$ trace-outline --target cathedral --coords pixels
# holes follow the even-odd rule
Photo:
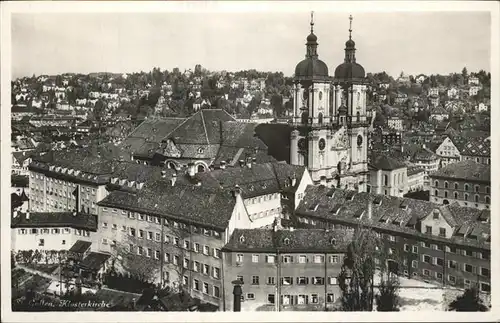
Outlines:
[[[317,37],[314,33],[314,23],[311,14],[311,32],[307,38],[305,59],[298,63],[295,70],[293,93],[294,99],[292,129],[290,140],[290,163],[294,165],[302,165],[308,168],[314,182],[329,186],[360,191],[366,191],[368,178],[367,139],[369,122],[366,109],[366,81],[364,68],[356,62],[355,43],[352,39],[352,16],[350,16],[349,38],[345,45],[345,55],[344,62],[336,67],[333,77],[329,75],[327,64],[319,59],[317,50],[318,46]]]

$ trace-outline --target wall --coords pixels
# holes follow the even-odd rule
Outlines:
[[[15,251],[22,250],[69,250],[77,240],[91,241],[95,238],[96,234],[88,231],[85,234],[79,229],[80,234],[77,234],[77,230],[67,227],[65,228],[61,227],[59,228],[51,227],[49,228],[36,228],[37,233],[32,233],[32,228],[24,228],[25,234],[20,233],[23,228],[14,228],[11,230],[12,234],[12,244],[11,249]],[[39,245],[40,239],[44,239],[44,246]],[[59,233],[53,233],[53,229],[59,229]],[[43,231],[48,230],[48,233]]]
[[[489,209],[491,202],[491,184],[489,183],[466,181],[461,180],[436,178],[431,176],[431,182],[430,201],[440,204],[451,204],[457,201],[460,206],[464,206],[482,209]],[[474,199],[478,196],[478,202]]]

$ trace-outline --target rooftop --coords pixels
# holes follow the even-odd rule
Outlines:
[[[55,227],[68,227],[87,230],[97,232],[97,216],[83,213],[61,212],[49,212],[41,213],[35,212],[29,213],[29,219],[26,218],[26,213],[17,212],[17,216],[12,218],[11,224],[11,228],[32,228]]]
[[[88,241],[78,240],[77,240],[69,250],[69,252],[77,253],[82,254],[86,252],[90,247],[92,243]]]
[[[282,229],[275,231],[272,229],[236,229],[233,233],[229,241],[223,248],[224,251],[255,252],[268,252],[293,253],[302,253],[327,252],[332,253],[339,252],[341,253],[346,251],[347,247],[351,240],[352,235],[350,231],[346,230],[300,229]]]
[[[477,138],[474,138],[470,140],[464,145],[462,150],[461,151],[462,155],[478,157],[490,157],[491,155],[491,140],[488,138],[481,137]]]
[[[378,170],[394,170],[404,168],[407,166],[402,162],[394,158],[389,157],[385,154],[373,154],[370,161],[369,165],[374,168]]]
[[[447,165],[437,171],[430,174],[431,177],[436,177],[445,178],[467,180],[474,181],[491,182],[491,169],[490,165],[481,164],[471,160],[466,160]]]
[[[335,193],[330,197],[326,194],[331,190],[323,186],[314,186],[310,185],[306,189],[305,195],[296,212],[297,216],[307,216],[352,226],[362,225],[381,230],[436,240],[458,244],[490,249],[489,237],[490,233],[490,224],[481,222],[485,218],[489,218],[490,211],[451,205],[443,206],[427,201],[366,193],[335,189]],[[420,221],[431,214],[435,210],[439,211],[455,231],[454,235],[449,239],[423,234],[417,230]],[[474,237],[457,235],[459,225],[480,230],[481,235]],[[371,203],[371,218],[368,212],[368,204]],[[350,193],[353,198],[347,198]]]

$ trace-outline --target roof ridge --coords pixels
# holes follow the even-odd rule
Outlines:
[[[205,137],[207,140],[207,144],[210,145],[210,143],[207,132],[207,128],[206,127],[203,113],[199,114],[201,115],[202,122],[204,130],[205,136]]]

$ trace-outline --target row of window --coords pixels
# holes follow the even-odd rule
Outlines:
[[[307,255],[300,255],[296,256],[288,255],[282,255],[281,258],[281,262],[286,264],[287,263],[294,263],[294,262],[303,264],[308,263],[310,259]],[[324,255],[315,255],[311,258],[313,263],[324,263],[325,257]],[[264,255],[264,263],[275,263],[276,259],[276,255]],[[327,257],[329,263],[339,263],[339,255],[331,255]],[[251,255],[252,263],[260,263],[260,255],[254,254]],[[244,259],[244,254],[236,254],[236,263],[243,263]]]
[[[281,212],[281,207],[279,208],[273,208],[273,209],[261,212],[250,214],[250,218],[253,220],[261,218],[266,217],[273,215],[280,214]]]
[[[44,228],[40,229],[36,228],[29,229],[21,228],[22,229],[18,229],[18,234],[25,235],[29,233],[30,234],[70,234],[72,229],[68,228]],[[79,236],[86,236],[86,237],[90,236],[90,232],[85,230],[75,229],[75,234]]]
[[[216,298],[220,298],[220,289],[219,287],[214,285],[212,287],[209,283],[203,282],[198,281],[200,280],[194,279],[193,282],[193,286],[192,286],[194,290],[202,292],[204,294],[215,297]],[[184,286],[188,286],[189,279],[188,276],[183,276],[183,284]]]
[[[280,285],[285,286],[293,285],[295,280],[295,285],[325,285],[325,277],[318,276],[310,277],[305,276],[293,277],[289,276],[285,276],[280,278]],[[256,275],[251,275],[250,285],[260,285],[261,283],[260,276]],[[276,285],[276,276],[267,276],[265,282],[266,285]],[[337,277],[327,277],[327,281],[329,285],[338,285]],[[236,279],[244,283],[244,277],[239,274]]]
[[[39,239],[38,244],[39,247],[41,247],[45,246],[45,239]],[[66,240],[63,239],[61,242],[62,245],[66,245]]]
[[[115,208],[111,208],[111,213],[118,213],[131,219],[136,219],[140,221],[145,221],[156,224],[160,225],[163,221],[163,225],[188,232],[191,232],[195,234],[202,234],[209,237],[213,237],[219,239],[221,238],[221,233],[215,230],[207,229],[192,225],[190,226],[183,223],[168,219],[163,219],[159,217],[155,216],[148,215],[140,213],[123,210],[119,210]],[[109,212],[107,207],[102,208],[102,212]]]
[[[469,191],[470,188],[472,188],[472,185],[468,186],[470,185],[466,183],[465,185],[464,183],[464,191]],[[474,192],[479,193],[480,191],[480,185],[474,185]],[[455,190],[459,190],[459,183],[454,182],[454,188]],[[490,186],[486,186],[485,189],[486,194],[490,194]],[[444,183],[444,187],[445,189],[449,189],[449,184],[446,180]],[[439,181],[435,181],[433,185],[437,188],[439,188]]]
[[[303,294],[295,295],[287,295],[289,294],[280,296],[280,304],[285,306],[290,305],[298,305],[315,304],[319,304],[319,294],[313,294],[307,295]],[[335,293],[327,293],[326,303],[334,303],[336,299]],[[275,298],[275,294],[267,294],[267,304],[275,304],[276,300]],[[256,295],[252,293],[247,293],[247,300],[254,300]]]
[[[475,203],[479,203],[480,201],[480,196],[476,194],[475,196],[474,194],[474,201]],[[469,194],[465,193],[463,196],[463,200],[465,201],[469,201]],[[459,199],[460,196],[458,192],[454,192],[453,194],[453,198],[455,199]],[[490,204],[490,198],[489,196],[485,196],[484,201],[486,204]],[[448,191],[444,191],[444,198],[448,198]],[[434,191],[434,196],[439,196],[439,191],[437,190]]]
[[[31,172],[31,178],[39,179],[43,180],[42,179],[46,178],[47,182],[50,183],[59,184],[64,186],[71,187],[75,188],[78,184],[62,180],[57,179],[50,177],[45,177],[44,175],[36,173]],[[88,192],[92,192],[92,194],[96,194],[96,190],[95,188],[85,187],[81,186],[82,191],[85,190]]]
[[[423,277],[432,277],[442,281],[444,275],[440,272],[434,272],[428,269],[423,269],[422,272]],[[482,282],[478,284],[480,285],[480,290],[483,292],[490,292],[491,290],[490,284]],[[457,277],[456,277],[452,275],[448,275],[447,278],[448,283],[453,284],[453,285],[457,283]],[[470,281],[472,280],[465,279],[464,282],[464,286],[467,288],[472,286],[473,282]],[[415,277],[417,274],[415,271],[413,274]],[[407,274],[406,270],[404,274]]]
[[[261,203],[267,201],[278,199],[280,198],[280,194],[278,193],[274,193],[272,194],[264,195],[252,198],[246,199],[244,201],[246,205],[260,204]]]

